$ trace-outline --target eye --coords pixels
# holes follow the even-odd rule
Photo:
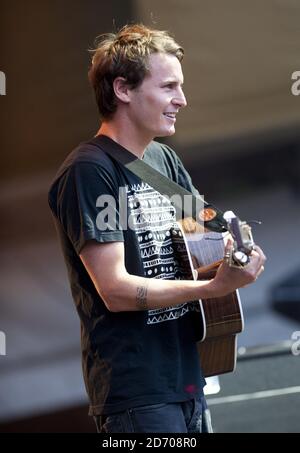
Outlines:
[[[164,88],[173,89],[174,85],[174,83],[168,83],[163,86]]]

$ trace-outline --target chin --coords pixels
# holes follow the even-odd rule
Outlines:
[[[164,137],[171,136],[175,134],[175,128],[172,128],[164,131],[160,131],[156,136],[157,137]]]

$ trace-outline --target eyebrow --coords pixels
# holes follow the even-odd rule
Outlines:
[[[163,84],[175,84],[179,83],[181,86],[185,83],[184,82],[180,82],[176,79],[165,79],[167,80],[163,80],[162,83]]]

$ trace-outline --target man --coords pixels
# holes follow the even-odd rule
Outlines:
[[[49,192],[49,203],[53,212],[67,267],[73,296],[81,322],[82,362],[85,382],[90,401],[90,415],[94,415],[98,432],[198,432],[211,430],[203,389],[205,382],[197,356],[194,318],[196,301],[202,298],[220,297],[254,281],[262,271],[265,258],[263,252],[257,247],[245,269],[231,269],[226,262],[221,265],[214,279],[207,281],[184,280],[179,263],[174,255],[173,238],[179,231],[175,218],[175,211],[169,200],[129,171],[122,164],[92,143],[82,143],[68,157],[61,167]],[[156,137],[171,136],[175,131],[176,114],[187,104],[182,88],[183,80],[181,65],[184,50],[165,32],[149,29],[142,25],[126,26],[117,33],[103,36],[95,50],[89,74],[102,120],[97,136],[104,138],[104,148],[117,147],[121,153],[126,149],[190,191],[196,193],[189,176],[177,156],[169,147],[152,141]],[[119,194],[122,187],[125,191],[128,210],[128,228],[121,228]],[[225,250],[230,251],[232,243],[228,242]]]

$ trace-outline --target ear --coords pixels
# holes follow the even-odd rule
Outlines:
[[[118,77],[114,79],[113,84],[115,94],[118,99],[125,103],[129,103],[130,101],[130,97],[129,92],[131,91],[127,83],[127,80],[123,77]]]

